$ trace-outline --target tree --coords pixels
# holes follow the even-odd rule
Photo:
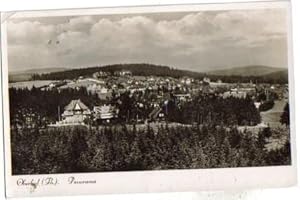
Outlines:
[[[259,106],[259,111],[266,111],[272,109],[274,105],[274,101],[273,100],[269,100],[264,102]]]
[[[285,124],[286,126],[290,125],[290,120],[289,107],[289,103],[286,103],[285,107],[284,108],[283,112],[280,119],[281,124]]]

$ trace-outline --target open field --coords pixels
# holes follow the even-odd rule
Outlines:
[[[26,81],[11,83],[9,83],[9,87],[12,88],[10,87],[19,88],[26,88],[31,89],[33,86],[39,88],[37,87],[41,87],[49,84],[54,81],[50,80],[38,80],[36,81]]]

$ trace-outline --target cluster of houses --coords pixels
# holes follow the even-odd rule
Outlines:
[[[254,87],[248,88],[233,88],[228,91],[227,91],[222,94],[223,98],[233,97],[238,98],[246,98],[248,94],[249,95],[251,96],[255,95],[255,89]]]
[[[114,75],[115,76],[132,76],[132,72],[128,70],[122,70],[120,71],[116,71],[113,73],[108,72],[104,71],[101,71],[93,73],[93,77],[97,79],[100,78],[106,78],[106,77]]]
[[[117,118],[118,114],[118,110],[114,107],[110,105],[94,106],[92,110],[87,107],[80,99],[75,99],[77,100],[72,100],[69,104],[65,106],[64,110],[60,117],[59,121],[55,124],[51,124],[50,126],[54,126],[73,125],[80,125],[87,124],[89,120],[92,120],[97,121],[101,123],[109,123],[113,120]]]
[[[44,90],[50,90],[54,88],[61,90],[71,88],[75,89],[84,88],[91,94],[97,94],[100,100],[105,100],[107,103],[101,106],[97,106],[90,110],[90,109],[79,100],[73,100],[66,107],[58,123],[61,124],[84,123],[85,120],[92,118],[103,123],[109,123],[118,117],[118,110],[110,104],[110,100],[114,97],[119,96],[126,91],[132,94],[139,93],[143,94],[149,92],[155,95],[155,101],[151,102],[151,106],[155,109],[149,114],[149,119],[156,118],[163,118],[164,113],[162,112],[160,107],[166,100],[170,99],[170,93],[180,102],[190,102],[194,96],[200,93],[213,94],[217,94],[221,97],[226,98],[232,97],[239,98],[246,98],[248,95],[254,99],[258,94],[258,91],[263,92],[268,96],[269,92],[278,93],[279,98],[283,98],[284,94],[288,94],[287,87],[280,85],[267,85],[248,83],[224,83],[220,80],[213,82],[207,77],[205,77],[201,80],[188,77],[175,78],[171,77],[145,76],[133,76],[131,72],[126,70],[120,70],[112,73],[101,71],[95,73],[90,77],[80,77],[75,80],[69,80],[53,82],[48,85],[40,88]]]
[[[115,107],[110,104],[106,105],[106,104],[99,106],[94,106],[92,110],[87,107],[80,99],[75,99],[77,100],[72,100],[69,104],[65,106],[63,113],[60,115],[60,119],[55,124],[51,124],[48,126],[58,126],[79,125],[83,125],[88,123],[92,120],[98,124],[109,124],[116,120],[118,117],[119,110]],[[165,114],[163,110],[160,106],[156,106],[150,114],[149,113],[148,119],[151,121],[160,120],[164,120],[165,118]]]

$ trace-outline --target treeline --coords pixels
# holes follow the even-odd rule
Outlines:
[[[256,108],[253,101],[250,97],[244,98],[246,99],[240,98],[230,97],[225,99],[216,95],[199,95],[190,102],[183,103],[177,106],[176,100],[170,100],[165,108],[165,112],[167,113],[168,120],[181,123],[194,123],[201,124],[205,123],[216,124],[221,124],[229,126],[232,125],[249,125],[254,126],[261,122],[261,119],[259,111]]]
[[[86,77],[90,77],[93,73],[101,71],[106,72],[113,74],[114,72],[123,70],[127,70],[131,71],[133,75],[138,76],[157,76],[178,78],[186,76],[202,80],[205,77],[209,77],[213,81],[222,80],[223,82],[232,83],[244,82],[245,83],[251,81],[255,83],[267,83],[276,84],[274,83],[283,84],[288,83],[288,78],[287,74],[283,74],[281,73],[277,74],[273,74],[261,76],[231,76],[209,75],[204,73],[194,72],[192,71],[175,69],[167,66],[156,65],[150,64],[143,63],[139,64],[116,64],[112,65],[100,66],[85,68],[68,70],[64,71],[47,73],[43,74],[32,74],[32,80],[64,80],[69,79],[71,80],[76,79],[81,76]]]
[[[100,129],[89,129],[85,127],[71,127],[46,129],[44,130],[34,129],[12,130],[11,136],[12,158],[12,170],[13,175],[88,172],[122,171],[145,170],[184,169],[214,168],[247,167],[285,165],[291,164],[290,149],[289,141],[282,147],[268,151],[265,147],[269,138],[279,131],[267,129],[260,132],[257,140],[250,131],[239,132],[236,128],[231,128],[220,126],[201,125],[191,127],[162,125],[158,127],[157,133],[149,126],[143,129],[121,127],[107,127]],[[285,133],[281,131],[281,134],[288,134],[288,128]]]

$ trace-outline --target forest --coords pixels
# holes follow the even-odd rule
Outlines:
[[[159,127],[156,133],[149,125],[146,129],[140,130],[134,126],[131,130],[124,125],[122,128],[110,127],[108,126],[101,129],[94,129],[80,126],[74,127],[49,128],[44,130],[34,129],[12,130],[12,163],[14,175],[29,174],[40,174],[86,172],[124,171],[143,170],[186,169],[242,167],[286,165],[291,164],[290,151],[290,144],[288,139],[283,147],[269,151],[265,147],[269,138],[277,134],[284,134],[288,135],[288,129],[283,130],[267,129],[260,131],[258,137],[253,137],[253,133],[249,131],[240,132],[234,127],[214,126],[205,124],[189,127],[180,126],[176,127],[170,127],[166,124]]]
[[[192,99],[192,101],[178,105],[176,104],[176,100],[170,100],[167,105],[165,109],[168,110],[168,120],[185,124],[189,124],[193,123],[200,124],[206,123],[213,124],[221,124],[229,126],[232,125],[248,125],[253,126],[259,124],[261,121],[260,113],[256,108],[253,101],[250,97],[245,98],[245,99],[233,97],[225,98],[214,95],[213,94],[207,95],[200,94]]]

